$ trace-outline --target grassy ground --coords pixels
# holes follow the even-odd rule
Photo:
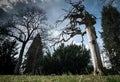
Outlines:
[[[27,76],[23,75],[19,76],[11,75],[0,75],[0,82],[120,82],[120,75],[112,76],[100,76],[86,75],[69,75],[55,76]]]

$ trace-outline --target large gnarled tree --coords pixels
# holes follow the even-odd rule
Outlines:
[[[86,11],[84,5],[82,4],[83,0],[81,0],[81,1],[73,3],[71,2],[69,2],[72,6],[73,7],[64,18],[63,20],[56,21],[58,22],[62,22],[67,19],[68,21],[69,19],[69,23],[66,26],[65,30],[61,33],[62,38],[59,38],[61,39],[57,42],[56,43],[63,41],[65,42],[72,38],[73,37],[77,35],[81,35],[82,36],[87,33],[88,37],[88,38],[90,49],[92,59],[94,71],[94,75],[95,74],[103,75],[104,73],[103,66],[101,60],[99,49],[96,39],[97,38],[96,35],[95,29],[93,25],[96,23],[95,18],[93,15]],[[81,28],[83,28],[82,25],[85,25],[86,27],[84,32],[82,32]],[[65,35],[69,36],[67,37],[69,38],[64,38]]]

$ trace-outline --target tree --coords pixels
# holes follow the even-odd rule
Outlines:
[[[49,75],[53,73],[52,70],[53,67],[54,69],[53,64],[53,59],[52,54],[49,49],[46,51],[46,55],[43,56],[43,65],[42,74],[47,75]]]
[[[16,45],[16,41],[10,41],[9,39],[5,39],[7,40],[3,40],[5,41],[1,43],[3,44],[0,45],[0,74],[14,74],[14,70],[16,62],[16,58],[15,57],[17,54]]]
[[[70,74],[68,73],[77,74],[83,74],[87,73],[86,70],[88,66],[89,61],[90,63],[90,58],[89,51],[87,51],[84,47],[84,45],[82,49],[82,46],[78,46],[74,44],[68,45],[69,46],[64,46],[64,44],[62,44],[54,51],[53,56],[53,58],[55,62],[52,63],[55,63],[53,67],[57,67],[53,69],[57,71],[55,72],[58,72],[58,74],[61,73],[59,74],[63,73],[61,74],[65,73]]]
[[[64,41],[65,42],[72,38],[73,37],[77,35],[81,35],[82,36],[87,33],[88,37],[89,44],[90,46],[90,50],[93,63],[94,73],[94,75],[98,74],[100,75],[104,75],[104,71],[102,63],[99,49],[96,39],[97,38],[95,29],[93,25],[96,23],[95,19],[97,18],[85,10],[85,8],[83,4],[82,5],[83,0],[81,0],[78,2],[72,3],[74,2],[70,2],[68,3],[72,5],[72,8],[64,18],[63,20],[56,21],[59,22],[63,22],[65,20],[69,20],[69,22],[66,26],[65,30],[61,33],[61,35],[60,40],[56,43]],[[85,25],[86,26],[85,31],[82,32],[81,27],[81,25]],[[64,35],[68,36],[67,40],[65,37],[64,39]],[[62,40],[61,38],[62,36]]]
[[[32,43],[26,55],[25,65],[25,69],[24,73],[31,74],[35,74],[33,75],[37,74],[41,74],[42,65],[43,57],[43,49],[42,51],[43,48],[40,35],[38,34],[37,34]]]
[[[53,54],[48,53],[45,57],[44,61],[45,60],[43,67],[44,66],[43,70],[45,74],[65,74],[63,73],[70,74],[68,73],[75,74],[84,74],[88,73],[87,68],[88,68],[88,64],[90,61],[89,49],[88,51],[83,47],[82,49],[82,46],[78,46],[74,44],[73,44],[66,46],[63,44],[61,44],[58,48],[54,50]]]
[[[102,25],[103,33],[102,31],[101,36],[104,42],[104,48],[107,50],[105,51],[109,54],[107,54],[110,59],[112,66],[112,67],[115,71],[113,72],[117,71],[118,72],[120,71],[119,67],[120,69],[120,54],[119,56],[120,52],[120,14],[116,8],[111,5],[107,5],[109,6],[104,6],[102,12]]]
[[[31,40],[33,39],[37,32],[38,32],[42,35],[45,35],[41,37],[43,38],[45,36],[46,28],[45,29],[43,24],[46,19],[45,13],[44,10],[43,10],[40,8],[36,6],[29,6],[31,5],[26,6],[27,4],[20,2],[22,3],[18,3],[18,4],[16,3],[13,8],[17,8],[19,6],[19,10],[15,9],[13,9],[17,12],[12,13],[11,20],[10,18],[9,23],[3,25],[3,26],[9,28],[7,29],[12,30],[8,33],[6,34],[9,35],[9,36],[14,38],[18,41],[22,43],[20,52],[17,64],[16,65],[14,72],[15,74],[19,74],[20,71],[19,71],[22,61],[23,54],[27,43]],[[21,4],[19,5],[23,4],[23,7],[22,7],[18,5]]]

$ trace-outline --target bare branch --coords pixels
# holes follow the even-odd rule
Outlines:
[[[74,2],[74,3],[70,0],[68,1],[70,2],[66,2],[72,5],[73,6],[71,10],[70,10],[66,16],[64,16],[63,20],[58,20],[56,23],[62,22],[67,19],[69,20],[69,22],[66,26],[66,27],[62,33],[61,32],[60,37],[61,35],[60,40],[57,41],[54,45],[60,42],[64,41],[64,42],[68,41],[68,40],[76,35],[79,35],[84,36],[85,33],[86,35],[86,31],[82,32],[81,31],[80,26],[79,28],[76,26],[80,25],[78,26],[82,25],[86,25],[86,26],[90,25],[94,25],[96,23],[95,18],[96,20],[95,16],[92,15],[88,13],[85,9],[84,5],[82,5],[82,4],[84,0],[81,0],[77,2]],[[66,39],[62,36],[66,35],[70,36]]]
[[[19,28],[15,27],[12,27],[20,31],[22,33],[19,33],[24,35],[24,41],[26,39],[26,35],[25,32],[22,32],[24,31]]]
[[[20,38],[18,37],[13,34],[8,34],[10,33],[6,34],[11,37],[13,37],[19,41],[21,42],[25,42]]]
[[[53,44],[52,46],[54,46],[59,43],[62,42],[66,42],[72,38],[76,35],[80,35],[84,36],[85,33],[86,35],[86,31],[82,32],[80,31],[82,30],[78,30],[76,29],[75,31],[67,32],[68,31],[63,31],[60,35],[59,39],[61,38],[63,39],[59,40]],[[67,35],[70,36],[66,39],[65,39],[63,35]]]

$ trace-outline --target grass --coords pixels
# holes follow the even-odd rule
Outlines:
[[[0,75],[0,82],[120,82],[120,75],[110,76],[100,76],[86,75],[68,75],[54,76],[37,76],[23,75],[19,76],[21,75],[15,76],[17,75]]]

